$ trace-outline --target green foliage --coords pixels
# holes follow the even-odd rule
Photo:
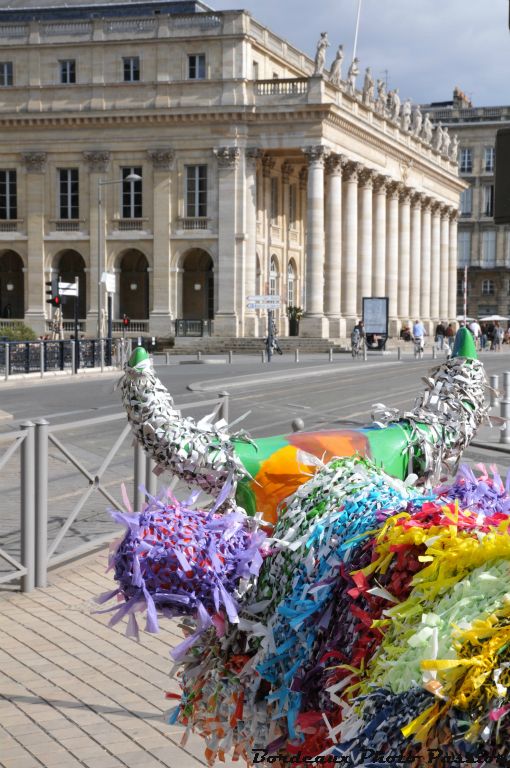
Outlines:
[[[304,311],[302,307],[292,305],[288,305],[287,310],[287,315],[290,319],[299,320],[303,317]]]
[[[29,327],[22,322],[7,325],[4,327],[0,327],[0,338],[9,341],[30,341],[37,340],[37,334]]]

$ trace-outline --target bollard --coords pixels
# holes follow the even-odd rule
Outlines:
[[[229,417],[229,400],[230,394],[226,391],[222,391],[218,393],[218,396],[221,400],[217,415],[219,419],[223,419],[228,425]]]
[[[201,361],[202,357],[202,355],[201,351],[197,351],[197,361]]]
[[[34,577],[35,563],[35,474],[34,469],[35,449],[34,426],[32,421],[21,422],[20,427],[25,433],[21,446],[21,562],[27,572],[21,577],[21,592],[29,592],[34,589],[35,581]]]
[[[145,486],[147,493],[146,499],[148,495],[155,496],[157,492],[157,477],[154,473],[153,470],[156,466],[152,458],[148,455],[145,455],[145,473],[146,475]]]
[[[170,354],[169,352],[165,352],[166,364],[166,365],[170,365]]]
[[[302,419],[300,418],[296,418],[292,421],[291,425],[293,433],[294,432],[298,432],[303,430],[304,428],[304,423]]]
[[[45,361],[45,352],[44,341],[40,341],[40,377],[42,378],[44,377]]]
[[[367,361],[367,347],[365,343],[363,346],[363,360],[366,361]]]
[[[433,344],[432,349],[432,359],[436,359],[436,356],[437,352],[435,344]]]
[[[72,374],[74,374],[77,372],[76,361],[76,351],[77,351],[75,343],[71,343],[71,356]]]
[[[100,351],[100,362],[101,372],[104,372],[105,364],[105,356],[104,341],[103,339],[99,339]],[[73,347],[75,346],[73,343]]]
[[[500,402],[500,415],[504,422],[503,426],[500,433],[500,443],[506,444],[510,443],[510,372],[503,372],[503,396]]]
[[[330,347],[329,350],[329,362],[332,363],[333,361],[333,348]]]
[[[144,502],[144,492],[140,490],[140,486],[145,487],[146,481],[146,469],[145,454],[143,449],[138,442],[136,442],[133,449],[134,453],[133,457],[134,465],[134,477],[133,500],[133,510],[136,512],[141,512]]]
[[[42,588],[47,587],[48,532],[48,436],[49,422],[42,418],[35,419],[35,543],[35,587]]]
[[[266,362],[266,357],[265,350],[262,350],[261,355],[261,362],[264,363]]]
[[[231,364],[232,364],[233,360],[233,351],[231,350],[229,350],[228,355],[228,363]]]
[[[5,342],[5,380],[7,381],[9,376],[10,362],[10,349],[9,342]]]
[[[400,361],[401,359],[401,348],[399,345],[397,348],[397,360]]]
[[[295,363],[299,363],[299,350],[297,347],[295,350]]]
[[[490,386],[492,391],[490,393],[490,408],[494,407],[498,404],[499,388],[499,375],[490,375]]]

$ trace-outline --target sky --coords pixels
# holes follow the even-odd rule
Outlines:
[[[508,26],[509,0],[361,0],[361,15],[357,51],[361,71],[370,66],[375,77],[387,79],[389,88],[398,87],[402,99],[410,98],[415,104],[451,100],[454,87],[458,86],[473,102],[474,106],[510,105],[510,32]],[[328,68],[340,43],[344,45],[344,74],[352,57],[358,0],[209,0],[205,2],[216,10],[246,9],[258,21],[312,57],[321,32],[327,31],[330,43],[327,62]]]

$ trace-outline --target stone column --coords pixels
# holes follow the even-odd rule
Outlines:
[[[421,220],[421,257],[420,280],[420,307],[419,314],[422,321],[431,334],[430,289],[431,277],[431,198],[425,197],[423,200]]]
[[[218,262],[215,274],[215,283],[217,280],[217,308],[214,320],[214,335],[219,336],[238,337],[238,316],[236,304],[236,296],[239,277],[236,253],[237,189],[237,171],[240,152],[239,147],[222,147],[215,151],[218,167]]]
[[[357,281],[358,273],[357,269],[358,247],[358,178],[361,168],[360,164],[353,162],[348,162],[345,167],[343,176],[345,181],[342,232],[342,313],[345,317],[347,322],[346,330],[349,334],[358,319],[357,306]]]
[[[26,178],[26,211],[27,255],[25,289],[25,321],[35,331],[42,334],[45,332],[45,307],[50,305],[45,305],[45,281],[51,279],[51,273],[45,269],[44,215],[45,211],[45,176],[47,153],[35,151],[25,153],[21,156],[25,164]]]
[[[279,320],[280,320],[279,332],[288,335],[288,319],[285,312],[288,294],[287,289],[288,277],[287,268],[289,259],[288,255],[290,236],[290,221],[289,214],[290,204],[289,200],[290,196],[289,186],[293,168],[292,164],[285,159],[281,166],[282,188],[281,223],[281,240],[283,244],[283,257],[281,269],[282,275],[282,309]]]
[[[264,288],[263,293],[269,293],[269,276],[271,251],[270,247],[271,243],[271,176],[277,161],[269,154],[264,154],[261,159],[262,167],[262,209],[264,218],[263,223],[264,247],[264,251],[261,255],[261,270]],[[259,322],[265,322],[263,333],[267,334],[267,311],[259,312]]]
[[[325,268],[325,310],[329,323],[329,336],[333,338],[342,338],[345,334],[345,322],[341,317],[340,309],[341,299],[342,242],[342,171],[343,159],[341,155],[333,155],[328,158],[326,166],[328,181],[326,200],[326,245]]]
[[[439,314],[440,304],[439,296],[440,280],[440,250],[441,228],[440,224],[441,210],[441,204],[436,200],[432,206],[431,243],[431,270],[430,293],[430,315],[434,325],[440,320]]]
[[[152,149],[147,152],[153,166],[153,268],[150,295],[151,300],[150,315],[150,330],[153,335],[168,335],[168,329],[172,327],[171,321],[175,318],[176,307],[172,307],[170,282],[171,278],[171,242],[170,238],[171,222],[172,177],[171,172],[173,168],[174,154],[173,150],[168,148]]]
[[[412,192],[409,188],[404,188],[401,193],[400,198],[399,221],[399,245],[398,288],[398,296],[397,313],[401,321],[406,322],[409,320],[410,266],[410,204]]]
[[[387,192],[388,178],[384,176],[379,176],[375,178],[373,186],[373,232],[372,255],[372,295],[375,297],[384,297],[386,293],[385,281],[386,263],[386,196]]]
[[[328,332],[328,326],[324,313],[324,269],[325,255],[324,222],[324,163],[327,153],[327,149],[321,145],[307,147],[303,150],[308,160],[307,215],[306,285],[306,314],[301,322],[300,327],[303,336],[326,337]]]
[[[362,169],[359,175],[359,200],[358,223],[359,242],[358,255],[357,307],[360,313],[362,312],[362,297],[372,297],[372,239],[373,235],[372,216],[373,179],[375,174],[369,169]]]
[[[451,210],[449,206],[445,206],[441,207],[440,258],[439,300],[439,315],[441,320],[448,320],[449,300],[449,250],[450,244],[449,239],[450,217]]]
[[[110,160],[110,152],[102,150],[83,152],[84,158],[88,164],[89,172],[89,246],[90,250],[87,292],[88,306],[86,328],[86,332],[97,337],[98,320],[97,316],[98,310],[97,302],[98,298],[98,282],[99,276],[98,271],[99,245],[99,217],[102,217],[101,225],[104,231],[106,220],[106,204],[107,196],[106,191],[108,187],[101,187],[102,211],[99,211],[99,182],[108,173]],[[101,270],[105,272],[106,256],[106,237],[103,237],[104,251]]]
[[[244,268],[244,288],[243,295],[244,317],[244,329],[243,336],[255,337],[259,335],[259,319],[254,309],[248,309],[246,305],[248,296],[257,294],[256,273],[257,241],[257,161],[262,155],[261,150],[252,147],[245,150],[245,178],[246,232]]]
[[[458,237],[457,229],[458,215],[458,210],[452,209],[450,213],[449,244],[449,269],[448,292],[448,312],[447,319],[453,323],[457,315],[457,259]]]
[[[388,185],[387,216],[386,245],[386,294],[389,299],[389,334],[392,336],[398,335],[400,328],[398,320],[398,302],[399,258],[399,198],[402,187],[401,182],[391,181]]]
[[[299,172],[298,176],[299,180],[299,235],[300,241],[303,245],[301,252],[299,268],[299,300],[298,305],[306,306],[306,211],[307,197],[308,175],[308,169],[305,164]]]
[[[423,198],[421,194],[417,193],[411,197],[411,241],[410,264],[410,288],[409,309],[410,319],[413,321],[420,317],[420,291],[421,269],[421,216],[422,202]]]

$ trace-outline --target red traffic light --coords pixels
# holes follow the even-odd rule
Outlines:
[[[128,316],[124,314],[122,320],[122,322],[124,326],[128,326],[130,322],[130,320]]]
[[[61,300],[60,296],[56,295],[58,296],[54,296],[52,300],[52,304],[56,307],[60,306],[61,304]]]

